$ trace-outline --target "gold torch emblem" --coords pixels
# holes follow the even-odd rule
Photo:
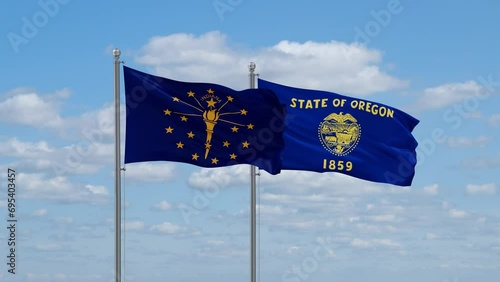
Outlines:
[[[226,97],[225,101],[219,97],[215,95],[215,91],[211,89],[208,89],[206,94],[202,96],[198,99],[193,91],[187,92],[188,98],[192,98],[195,103],[189,103],[177,97],[173,97],[174,102],[182,103],[193,109],[194,113],[180,112],[172,111],[168,109],[164,110],[165,115],[170,115],[175,114],[180,116],[181,120],[187,122],[189,116],[201,117],[205,123],[206,127],[205,151],[204,158],[207,159],[211,148],[211,143],[216,125],[219,121],[235,125],[230,129],[234,132],[238,132],[239,127],[243,127],[245,126],[249,129],[253,128],[253,124],[245,125],[221,118],[222,116],[229,115],[245,115],[249,112],[244,109],[234,112],[223,112],[221,111],[228,103],[233,102],[234,98],[230,96]],[[173,132],[174,128],[168,127],[165,132],[168,134]],[[193,138],[194,134],[192,132],[188,134],[188,138]],[[182,142],[177,143],[178,148],[183,146]],[[218,103],[222,106],[217,107]]]

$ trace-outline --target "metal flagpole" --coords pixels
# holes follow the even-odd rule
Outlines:
[[[250,217],[250,246],[251,252],[250,273],[250,282],[256,282],[256,167],[251,165],[250,170],[251,183],[250,196],[251,200]],[[255,63],[251,62],[248,67],[249,67],[250,88],[253,89],[255,88],[255,78],[256,74],[254,72],[256,67]]]
[[[121,282],[121,190],[120,175],[121,171],[120,152],[120,63],[119,58],[122,52],[118,49],[113,49],[114,63],[114,91],[115,113],[115,282]]]

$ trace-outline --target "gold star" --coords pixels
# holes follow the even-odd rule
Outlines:
[[[167,115],[171,115],[171,111],[167,109],[165,111],[164,109],[164,114]]]
[[[237,158],[237,154],[236,156],[233,152],[231,155],[230,153],[230,159],[236,159]]]
[[[195,93],[191,91],[187,92],[188,96],[189,97],[194,97],[194,95]]]
[[[173,128],[169,126],[170,127],[166,128],[165,127],[166,133],[168,133],[172,134],[174,129],[175,128]]]
[[[213,100],[213,98],[210,99],[212,100],[206,101],[208,105],[208,107],[215,107],[215,105],[217,102]]]
[[[173,101],[178,102],[180,101],[179,98],[175,97],[173,97]]]
[[[205,147],[206,149],[210,149],[211,148],[211,144],[207,143],[205,143]]]
[[[247,113],[248,112],[244,109],[243,109],[240,111],[241,115],[246,115]]]
[[[224,141],[223,143],[223,147],[229,147],[230,143],[228,141]]]
[[[218,159],[217,158],[213,158],[211,159],[212,163],[213,164],[217,164],[218,163]]]
[[[229,96],[227,96],[227,100],[230,102],[231,102],[235,99],[233,97]]]
[[[250,124],[247,125],[248,130],[249,129],[253,129],[254,127],[254,125],[250,123]]]
[[[182,149],[184,145],[183,143],[179,141],[177,144],[176,142],[177,148],[181,148]]]
[[[192,154],[192,160],[198,160],[199,156],[196,152],[195,154]]]
[[[185,116],[181,116],[181,121],[183,121],[187,122],[188,118]]]
[[[191,131],[192,132],[187,133],[189,139],[190,138],[194,138],[195,134]]]
[[[214,94],[214,90],[212,90],[211,88],[207,90],[208,94]]]
[[[232,132],[238,132],[238,130],[239,128],[235,126],[234,126],[231,128]]]
[[[245,148],[249,148],[250,143],[246,141],[242,143],[244,149]]]

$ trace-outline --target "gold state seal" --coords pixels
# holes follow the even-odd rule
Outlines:
[[[318,136],[324,148],[333,154],[339,156],[345,156],[354,150],[359,141],[361,134],[361,126],[358,124],[356,119],[349,113],[345,114],[341,113],[333,113],[324,118],[324,119],[319,125],[318,132]]]

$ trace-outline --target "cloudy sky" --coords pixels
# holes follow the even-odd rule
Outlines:
[[[261,78],[286,85],[330,91],[387,104],[406,111],[421,120],[413,133],[419,143],[416,174],[411,188],[372,183],[340,174],[285,171],[275,177],[262,172],[258,178],[259,238],[259,278],[261,282],[344,281],[416,281],[497,281],[500,274],[500,109],[500,75],[498,31],[500,3],[496,1],[413,1],[409,0],[345,1],[265,1],[261,0],[107,1],[42,0],[38,1],[9,1],[1,4],[0,133],[0,213],[3,221],[0,233],[0,281],[112,281],[114,268],[113,107],[113,48],[120,48],[126,65],[150,73],[178,80],[219,83],[237,89],[248,88],[248,63],[255,62]],[[127,165],[122,177],[125,231],[123,252],[126,281],[244,281],[249,278],[249,166],[207,169],[177,163],[158,162]],[[16,275],[9,273],[7,169],[16,170]]]

